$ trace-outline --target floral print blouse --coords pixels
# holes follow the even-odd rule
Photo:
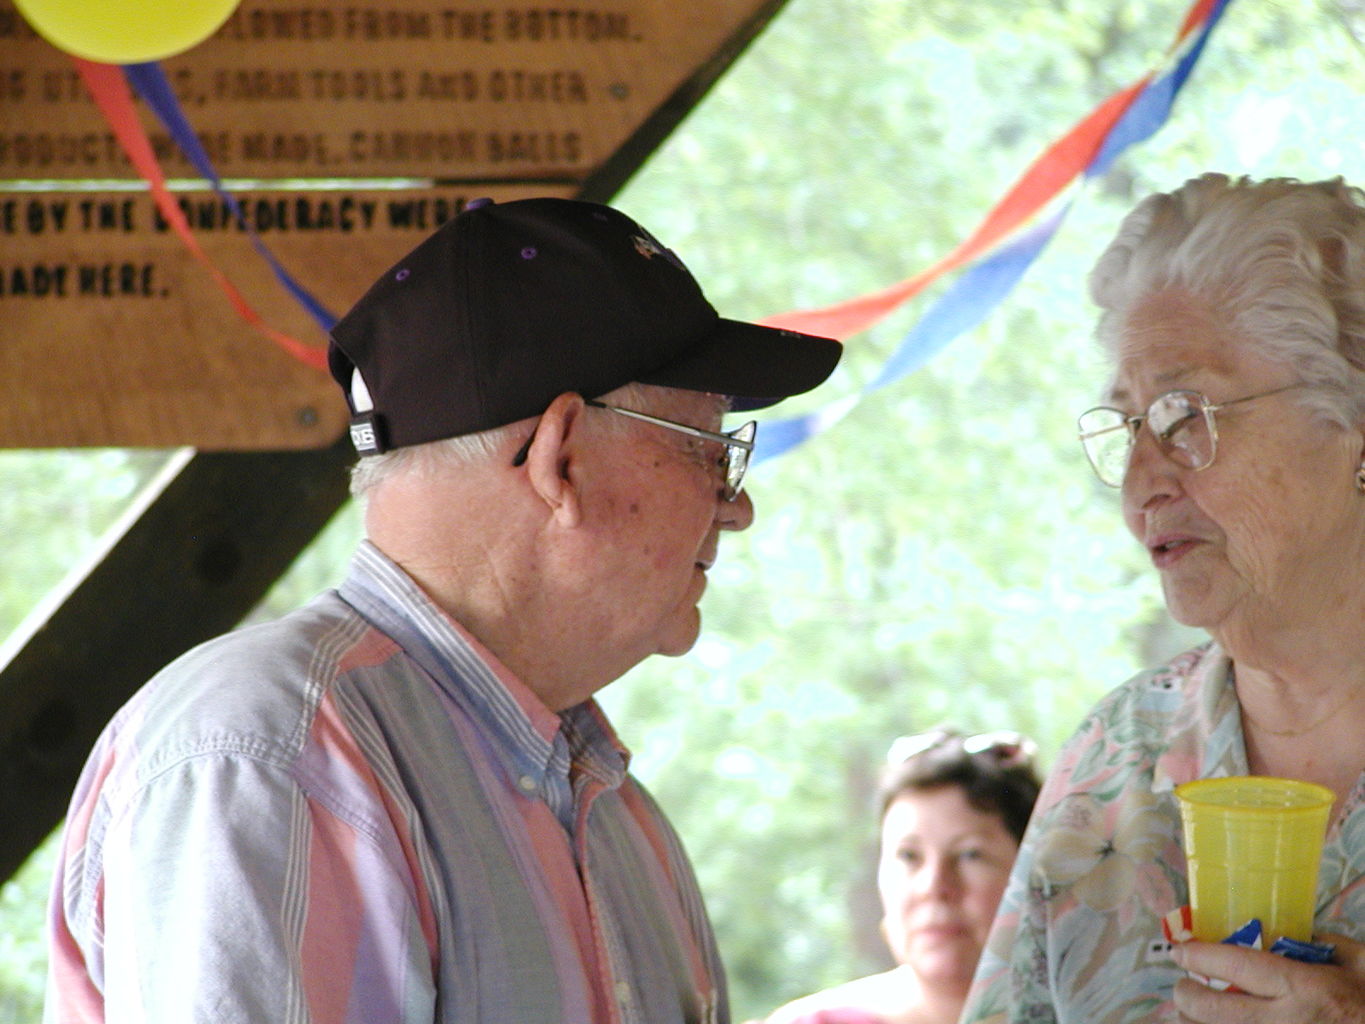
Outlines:
[[[1198,778],[1249,774],[1231,662],[1216,644],[1207,643],[1177,657],[1166,666],[1139,674],[1098,703],[1062,750],[1040,796],[968,998],[962,1023],[1128,1024],[1177,1021],[1171,993],[1179,974],[1162,934],[1162,917],[1188,902],[1176,785]],[[1315,928],[1365,940],[1365,780],[1362,776],[1327,836],[1319,882]]]

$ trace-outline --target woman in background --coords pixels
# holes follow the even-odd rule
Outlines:
[[[1000,732],[967,737],[949,729],[900,738],[892,746],[878,793],[881,835],[877,878],[883,913],[881,929],[897,966],[889,971],[861,978],[790,1002],[769,1015],[765,1024],[956,1024],[1040,785],[1033,766],[1034,744],[1016,733]]]

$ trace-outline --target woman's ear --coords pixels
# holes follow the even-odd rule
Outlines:
[[[540,417],[525,462],[528,479],[533,489],[550,508],[554,516],[566,527],[576,526],[581,521],[582,511],[579,474],[580,464],[586,456],[582,427],[582,417],[586,407],[583,398],[576,393],[566,392],[556,397]]]

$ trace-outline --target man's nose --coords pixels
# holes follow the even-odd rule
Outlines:
[[[741,489],[733,501],[718,500],[716,520],[721,529],[739,531],[747,529],[753,522],[755,513],[753,504],[746,489]]]

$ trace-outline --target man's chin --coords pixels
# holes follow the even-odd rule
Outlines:
[[[680,628],[675,635],[671,635],[664,638],[656,652],[661,655],[671,657],[680,657],[686,654],[695,646],[700,634],[701,618],[699,610],[693,609],[693,615],[690,627]]]

